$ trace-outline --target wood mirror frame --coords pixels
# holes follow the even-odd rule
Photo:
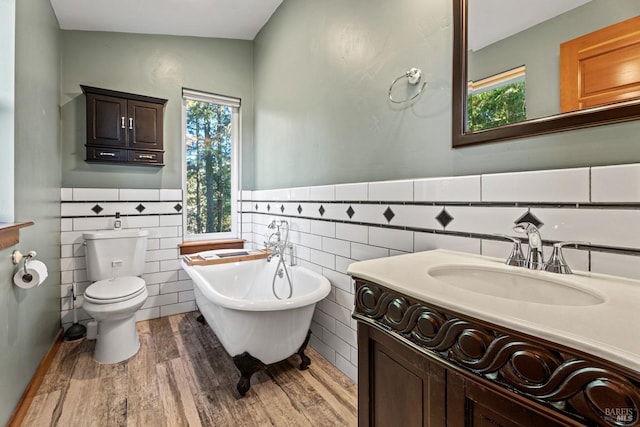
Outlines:
[[[467,80],[467,42],[468,0],[453,0],[453,49],[452,92],[452,141],[453,149],[475,144],[494,142],[584,128],[639,119],[640,115],[640,100],[634,100],[528,120],[481,131],[471,132],[466,132]]]

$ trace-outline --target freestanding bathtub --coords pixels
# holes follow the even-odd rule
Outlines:
[[[278,265],[277,260],[260,259],[201,266],[189,266],[183,259],[182,267],[193,280],[196,302],[205,320],[212,329],[227,352],[232,356],[241,376],[237,389],[242,397],[249,389],[251,375],[269,364],[278,362],[298,353],[302,360],[300,369],[306,369],[311,361],[303,354],[308,340],[311,320],[316,303],[326,297],[330,291],[330,282],[323,276],[300,266],[288,267],[293,286],[292,298],[279,300],[272,292],[272,281]],[[286,297],[289,291],[286,275],[275,279],[275,291],[281,297]],[[205,256],[215,251],[200,254]]]

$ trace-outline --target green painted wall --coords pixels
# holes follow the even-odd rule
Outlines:
[[[443,176],[640,162],[640,151],[637,147],[640,121],[454,150],[451,146],[451,106],[452,6],[450,0],[352,0],[347,2],[338,0],[285,0],[254,41],[255,132],[254,189],[438,176]],[[389,103],[387,93],[391,81],[411,67],[421,67],[429,85],[423,96],[411,106],[399,108]]]
[[[631,2],[627,0],[594,0],[584,5],[524,31],[474,52],[469,52],[469,78],[475,80],[490,76],[526,64],[526,86],[527,114],[529,118],[537,118],[560,113],[559,47],[561,43],[640,14],[640,2]]]
[[[0,69],[0,151],[2,155],[0,159],[0,222],[12,222],[14,217],[13,183],[14,167],[13,163],[14,153],[14,93],[15,89],[14,78],[15,50],[15,0],[0,0],[0,61],[3,65]]]
[[[181,188],[181,170],[181,107],[183,87],[241,98],[244,183],[252,183],[253,138],[253,70],[252,45],[250,41],[97,32],[61,31],[62,176],[62,187]],[[166,167],[125,166],[91,164],[85,163],[85,98],[81,91],[80,84],[169,99],[165,111],[164,138]]]
[[[59,212],[60,194],[59,97],[59,32],[57,22],[48,0],[18,0],[16,4],[15,27],[15,144],[14,148],[15,176],[13,183],[15,194],[15,217],[17,221],[32,220],[36,225],[20,231],[20,245],[0,251],[0,424],[6,423],[38,366],[51,346],[60,327],[60,271],[59,267],[60,247],[60,223]],[[24,252],[35,249],[38,253],[37,258],[47,265],[50,275],[41,287],[25,291],[14,286],[12,280],[15,269],[9,257],[15,248]]]

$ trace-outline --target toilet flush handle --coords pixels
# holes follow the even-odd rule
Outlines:
[[[123,265],[123,261],[121,260],[113,260],[112,263],[112,267],[121,267]]]

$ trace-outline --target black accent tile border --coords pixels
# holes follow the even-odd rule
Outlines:
[[[527,212],[513,222],[516,224],[516,225],[523,222],[529,223],[534,225],[535,227],[540,228],[544,225],[544,223],[528,210]]]
[[[143,214],[125,214],[121,213],[119,217],[134,217],[138,218],[140,217],[171,216],[181,216],[183,213],[159,213],[149,214],[151,213]],[[115,218],[115,213],[110,215],[66,215],[59,217],[62,219],[89,218]]]
[[[443,228],[445,228],[452,222],[454,218],[447,212],[446,208],[443,208],[441,212],[436,216],[436,220],[441,224]]]
[[[182,203],[182,200],[177,199],[159,200],[143,200],[137,199],[139,200],[61,200],[60,203],[62,204],[85,203],[168,203],[177,202]]]
[[[383,214],[388,223],[390,223],[393,218],[395,217],[395,214],[389,205],[386,210],[385,210]]]
[[[336,223],[349,224],[389,229],[395,230],[444,235],[474,239],[488,240],[504,242],[504,238],[490,234],[465,232],[451,231],[446,230],[411,227],[387,224],[381,224],[353,221],[338,220],[323,218],[274,214],[268,216],[274,216],[298,219],[304,219]],[[620,247],[601,245],[570,245],[569,248],[574,248],[579,250],[623,255],[636,256],[640,257],[640,248],[634,248]],[[543,245],[550,247],[559,242],[555,240],[542,240]],[[240,214],[252,214],[267,215],[263,213],[251,211],[241,211]],[[519,239],[525,244],[524,239]]]
[[[315,204],[342,204],[359,205],[363,204],[380,205],[432,206],[448,206],[483,207],[512,207],[535,208],[543,208],[608,209],[622,210],[629,209],[636,210],[640,209],[640,203],[590,203],[584,202],[574,203],[568,202],[564,203],[554,202],[486,202],[434,201],[392,201],[340,200],[287,200],[286,203]],[[276,203],[282,203],[282,200],[252,200],[246,199],[241,202]],[[71,203],[67,201],[61,203]],[[78,201],[73,202],[78,204]]]
[[[350,205],[346,212],[350,219],[352,218],[355,213],[355,212],[352,206]]]

